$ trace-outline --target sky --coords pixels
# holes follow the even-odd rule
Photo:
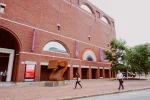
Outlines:
[[[133,46],[146,43],[150,43],[150,0],[87,0],[89,1],[103,11],[110,16],[115,20],[115,26],[117,39],[124,39],[127,43],[128,46]]]

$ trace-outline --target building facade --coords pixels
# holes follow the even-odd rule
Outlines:
[[[116,37],[114,22],[112,18],[86,0],[30,0],[0,0],[0,72],[6,71],[7,73],[6,81],[24,82],[25,81],[47,81],[50,74],[52,70],[47,68],[49,60],[63,60],[68,62],[68,68],[64,75],[66,80],[71,80],[75,77],[75,73],[78,71],[82,79],[98,79],[101,77],[105,78],[109,78],[114,76],[110,69],[111,68],[110,63],[106,60],[104,58],[103,50],[109,49],[109,42]]]

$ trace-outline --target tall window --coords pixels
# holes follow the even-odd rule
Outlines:
[[[64,47],[61,43],[53,41],[48,43],[44,46],[43,51],[56,52],[60,53],[64,53],[68,54],[68,52],[66,48],[65,49],[65,45]]]

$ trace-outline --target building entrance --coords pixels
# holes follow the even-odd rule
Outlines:
[[[97,77],[98,72],[97,69],[92,69],[92,79],[96,79]]]
[[[14,56],[14,50],[10,49],[0,48],[0,69],[1,81],[6,82],[7,81],[11,81],[12,75],[13,66]]]
[[[69,66],[65,72],[63,78],[64,76],[64,80],[69,80],[70,78],[70,68]]]
[[[105,69],[105,78],[110,78],[109,75],[109,69]]]
[[[78,68],[73,68],[73,78],[76,78],[76,73],[78,72]]]
[[[20,49],[19,42],[17,36],[13,32],[6,28],[1,26],[0,29],[0,76],[2,76],[3,72],[5,75],[4,74],[5,78],[3,78],[3,81],[9,82],[10,81],[16,81],[17,74],[17,70],[18,58]],[[0,79],[2,80],[1,78]]]
[[[88,79],[89,69],[87,68],[82,68],[82,79]]]
[[[4,77],[4,74],[6,73],[4,73],[8,68],[9,54],[0,53],[0,80],[1,82],[5,82],[6,81],[6,77]]]
[[[41,69],[40,81],[49,81],[50,74],[53,72],[53,69],[48,69],[48,66],[43,66],[42,64]]]
[[[99,69],[100,71],[99,70],[100,74],[100,78],[103,78],[103,69]]]

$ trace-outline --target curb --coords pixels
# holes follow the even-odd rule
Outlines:
[[[73,97],[68,97],[56,99],[59,100],[69,100],[80,99],[85,98],[98,96],[107,95],[115,94],[122,93],[130,92],[135,91],[145,90],[150,89],[150,87],[148,88],[142,88],[130,90],[117,91],[113,91],[109,92],[96,94],[90,95],[77,96]]]

